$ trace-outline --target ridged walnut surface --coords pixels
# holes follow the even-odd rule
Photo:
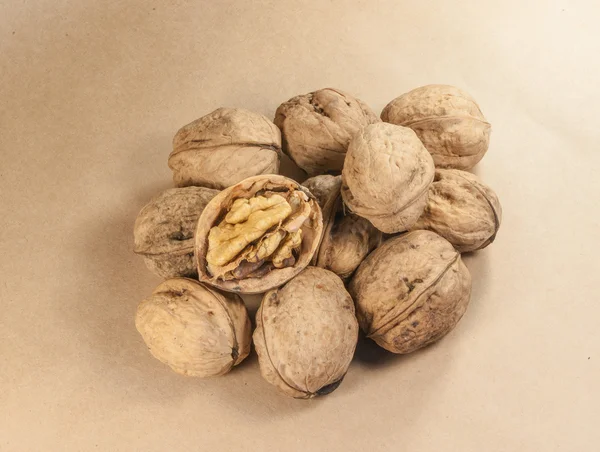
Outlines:
[[[370,221],[376,228],[386,233],[393,233],[405,231],[415,223],[422,213],[427,202],[429,188],[434,176],[434,164],[431,156],[411,129],[386,123],[377,123],[365,127],[354,137],[349,146],[342,174],[342,186],[341,191],[344,203],[356,214]]]
[[[169,166],[173,171],[173,179],[176,186],[184,186],[195,185],[218,189],[223,189],[249,177],[262,174],[275,174],[279,172],[281,145],[281,135],[279,129],[267,118],[263,115],[239,108],[220,108],[196,120],[180,129],[174,137],[173,148],[168,161]]]
[[[426,229],[435,232],[453,244],[456,249],[461,252],[475,251],[484,248],[494,241],[501,223],[502,211],[499,201],[493,190],[483,183],[474,175],[465,171],[449,169],[438,169],[430,189],[428,203],[423,214],[411,229]]]
[[[363,126],[380,121],[376,114],[362,101],[346,93],[336,89],[326,88],[308,94],[296,96],[284,103],[277,109],[274,122],[282,130],[283,151],[291,157],[299,167],[303,169],[311,176],[331,172],[339,174],[342,168],[346,152],[350,139]]]
[[[171,367],[175,372],[190,376],[207,377],[225,374],[247,357],[251,344],[251,326],[244,303],[238,295],[221,292],[191,279],[177,278],[168,280],[159,285],[150,297],[142,301],[137,309],[136,326],[153,356]]]
[[[253,337],[258,356],[261,373],[265,379],[284,393],[296,398],[309,398],[330,393],[338,387],[346,373],[355,351],[358,333],[358,326],[354,313],[354,305],[340,278],[330,271],[314,267],[308,267],[283,287],[265,294],[256,316],[257,325]]]
[[[444,168],[469,169],[481,160],[488,150],[491,128],[474,99],[467,93],[455,87],[446,85],[428,85],[413,90],[400,96],[389,103],[382,111],[381,117],[383,121],[407,127],[413,129],[433,157],[436,167]]]
[[[382,347],[394,353],[410,353],[440,339],[454,328],[466,310],[470,299],[471,287],[471,277],[458,252],[449,242],[431,231],[414,231],[387,241],[368,256],[358,268],[349,285],[349,290],[356,304],[358,321],[365,334]]]

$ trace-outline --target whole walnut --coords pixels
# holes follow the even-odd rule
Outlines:
[[[339,174],[342,168],[347,148],[351,137],[363,126],[380,121],[374,112],[362,101],[344,92],[330,88],[326,88],[307,94],[297,96],[280,105],[276,112],[274,122],[282,130],[283,146],[283,151],[301,168],[311,176],[331,172]]]
[[[468,252],[481,249],[493,242],[500,226],[502,215],[502,209],[497,197],[493,190],[484,184],[474,175],[465,171],[450,169],[437,169],[430,189],[428,203],[423,214],[411,229],[426,229],[435,232],[450,242],[459,252]]]
[[[354,305],[340,278],[331,272],[320,268],[309,267],[281,288],[267,292],[256,315],[256,327],[253,336],[262,376],[284,393],[295,398],[309,398],[330,393],[339,386],[346,373],[354,353],[358,336],[358,326],[354,313]]]
[[[150,297],[142,301],[138,307],[135,321],[137,329],[142,336],[152,355],[178,373],[190,376],[207,377],[225,374],[247,357],[251,344],[251,326],[244,303],[238,295],[220,292],[191,279],[177,278],[165,281],[157,287]]]
[[[277,174],[279,169],[281,146],[281,135],[279,129],[265,116],[239,108],[220,108],[181,128],[174,137],[173,148],[168,161],[169,166],[173,171],[173,179],[176,186],[196,185],[219,189],[228,187],[248,177],[263,174]]]
[[[313,259],[312,265],[333,271],[343,279],[348,278],[368,254],[382,242],[382,233],[378,230],[366,219],[345,211],[341,197],[341,176],[321,175],[306,180],[302,185],[310,190],[317,200],[323,213],[324,231],[319,248]]]
[[[365,334],[382,347],[394,353],[409,353],[436,341],[452,330],[466,311],[471,295],[471,277],[458,252],[444,239],[431,231],[413,231],[391,239],[385,242],[368,256],[358,268],[349,285],[349,291],[355,301],[358,321]]]
[[[145,206],[141,210],[136,219],[134,227],[134,252],[143,256],[147,267],[156,274],[164,278],[168,278],[180,276],[197,276],[197,269],[194,254],[194,234],[198,218],[207,204],[219,191],[201,187],[186,187],[180,188],[167,189],[154,198]]]
[[[310,263],[318,247],[323,227],[322,215],[318,204],[310,192],[291,179],[277,175],[264,175],[249,178],[222,191],[209,202],[199,218],[195,237],[199,280],[228,291],[244,293],[261,293],[281,285],[296,275]]]
[[[368,220],[378,229],[386,233],[402,232],[410,228],[421,215],[427,202],[429,188],[434,176],[434,166],[432,158],[416,135],[411,129],[386,123],[378,123],[364,127],[350,142],[342,174],[342,185],[341,192],[344,202],[352,212]]]
[[[381,116],[382,121],[412,128],[428,150],[433,156],[436,167],[446,168],[469,169],[479,162],[487,151],[489,144],[491,126],[486,120],[475,100],[467,93],[455,87],[446,85],[429,85],[418,88],[398,97],[389,103],[382,111]]]

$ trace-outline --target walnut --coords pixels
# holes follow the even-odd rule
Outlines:
[[[339,174],[342,168],[346,152],[350,139],[361,127],[372,123],[379,122],[379,118],[375,114],[364,102],[350,95],[338,90],[327,88],[303,95],[296,96],[284,103],[277,109],[274,122],[282,130],[283,146],[283,151],[290,156],[293,161],[310,175],[315,175],[331,172]]]
[[[349,291],[356,303],[358,321],[365,334],[382,347],[394,353],[409,353],[440,339],[453,329],[465,312],[469,302],[471,290],[471,277],[458,252],[444,239],[431,231],[413,231],[386,241],[363,261],[350,282]]]
[[[151,200],[139,213],[134,226],[134,252],[143,256],[146,264],[151,271],[164,278],[169,278],[179,276],[197,276],[197,269],[194,254],[194,236],[197,220],[206,205],[219,191],[201,187],[186,187],[166,190]]]
[[[453,244],[456,249],[461,252],[475,251],[484,248],[494,241],[501,222],[502,212],[501,206],[497,197],[493,190],[484,184],[474,175],[461,170],[445,169],[437,169],[430,189],[428,203],[423,214],[411,229],[427,229],[437,233]]]
[[[323,227],[322,214],[316,201],[309,191],[290,179],[276,175],[254,176],[224,190],[211,200],[199,218],[196,233],[196,255],[200,280],[228,291],[244,293],[261,293],[281,285],[296,275],[309,264],[317,248]]]
[[[428,85],[413,90],[391,101],[382,111],[381,116],[382,121],[412,128],[428,150],[433,156],[436,167],[446,168],[469,169],[479,162],[487,151],[489,144],[491,126],[486,120],[475,100],[467,93],[455,87],[444,85]]]
[[[168,163],[173,172],[173,179],[176,186],[198,185],[218,189],[226,188],[248,177],[263,174],[278,174],[281,148],[281,135],[279,129],[265,116],[239,108],[220,108],[181,128],[174,137],[173,148]]]
[[[354,305],[340,278],[330,271],[314,267],[308,267],[283,287],[266,293],[256,316],[256,327],[253,337],[261,371],[264,378],[284,393],[295,398],[309,398],[330,393],[339,386],[346,373],[353,356],[357,342],[358,327],[354,312]]]
[[[344,210],[340,192],[341,186],[341,176],[321,175],[306,180],[302,185],[310,190],[316,198],[323,213],[324,231],[318,251],[313,259],[313,265],[331,270],[343,279],[348,278],[368,254],[382,242],[382,233],[378,230],[367,220]]]
[[[422,213],[427,202],[428,190],[434,176],[434,164],[431,156],[411,129],[386,123],[377,123],[365,127],[354,137],[349,146],[342,174],[342,186],[341,191],[344,203],[356,214],[368,220],[381,231],[388,233],[405,231],[413,225]]]
[[[175,372],[190,376],[207,377],[225,374],[247,357],[250,351],[251,341],[251,326],[244,303],[238,295],[220,292],[191,279],[176,278],[165,281],[157,287],[150,297],[142,301],[138,307],[136,317],[136,327],[154,357],[171,367]]]

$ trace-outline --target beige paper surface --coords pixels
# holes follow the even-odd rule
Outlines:
[[[600,6],[595,1],[304,1],[125,1],[2,1],[0,17],[0,451],[400,451],[591,451],[600,448],[600,298],[596,286],[600,272],[599,149]],[[411,88],[428,83],[453,83],[475,96],[493,127],[490,151],[475,170],[496,191],[504,207],[504,221],[494,246],[465,259],[473,277],[473,302],[459,326],[439,344],[409,356],[393,356],[362,340],[346,379],[336,392],[317,400],[301,401],[282,397],[260,377],[255,354],[226,377],[205,380],[180,377],[150,356],[132,322],[136,306],[159,282],[132,252],[132,226],[139,209],[157,192],[171,185],[167,161],[172,137],[180,126],[220,106],[240,106],[272,116],[278,104],[295,95],[328,86],[348,90],[379,112],[388,101]],[[259,298],[253,297],[249,306],[254,313]]]

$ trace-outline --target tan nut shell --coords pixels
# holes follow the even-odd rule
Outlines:
[[[223,189],[251,176],[278,173],[281,148],[281,135],[279,129],[265,116],[239,108],[220,108],[181,128],[174,137],[173,148],[168,163],[173,172],[173,179],[176,186],[196,185],[219,189]]]
[[[343,279],[348,278],[369,253],[382,242],[382,233],[378,230],[367,220],[344,210],[340,192],[341,186],[341,176],[321,175],[305,180],[302,185],[309,189],[316,197],[323,213],[324,221],[324,231],[318,251],[313,259],[312,265],[331,270]]]
[[[493,242],[500,226],[502,217],[502,210],[498,199],[493,190],[483,183],[474,175],[465,171],[449,169],[438,169],[430,189],[428,203],[423,214],[411,229],[426,229],[435,232],[453,244],[456,249],[461,252],[468,252],[481,249]]]
[[[418,88],[398,97],[389,103],[383,110],[381,114],[381,119],[386,122],[408,127],[414,130],[425,146],[433,156],[436,167],[446,168],[469,169],[479,162],[488,150],[491,128],[474,99],[467,93],[455,87],[446,85],[429,85]]]
[[[385,242],[365,259],[354,275],[348,289],[356,303],[358,321],[364,332],[380,346],[394,353],[409,353],[438,340],[453,329],[465,312],[470,299],[471,287],[471,277],[458,252],[444,239],[431,231],[413,231]]]
[[[256,327],[253,338],[258,356],[261,373],[265,379],[286,394],[296,398],[309,398],[330,393],[338,387],[346,373],[354,353],[358,335],[358,326],[354,313],[354,305],[340,278],[330,271],[314,267],[308,267],[283,287],[265,294],[256,316]]]
[[[195,238],[196,242],[195,247],[198,271],[200,281],[205,282],[226,291],[242,293],[261,293],[280,286],[295,276],[309,264],[318,247],[323,228],[323,221],[321,211],[312,194],[306,189],[291,179],[278,175],[264,175],[249,178],[222,191],[209,202],[198,221]],[[206,255],[208,251],[208,235],[212,227],[219,222],[235,199],[242,197],[249,198],[262,189],[275,190],[300,190],[306,193],[312,201],[311,205],[314,207],[307,221],[302,228],[302,242],[299,257],[293,266],[274,269],[262,277],[223,281],[212,277],[207,268]]]
[[[194,256],[194,234],[198,218],[206,205],[219,191],[201,187],[186,187],[165,190],[143,207],[137,217],[134,227],[134,252],[143,256],[147,267],[156,274],[164,278],[183,276],[197,276],[197,268]]]
[[[293,161],[310,175],[316,175],[328,172],[341,172],[348,144],[353,135],[363,126],[380,121],[376,115],[364,102],[336,89],[326,88],[308,94],[296,96],[284,103],[277,109],[274,122],[282,130],[283,146],[283,151],[290,156]]]
[[[434,164],[431,156],[411,129],[386,123],[377,123],[365,127],[354,137],[349,146],[342,174],[342,186],[341,191],[344,203],[356,214],[368,220],[379,230],[386,233],[404,232],[414,224],[422,213],[427,202],[428,190],[434,176]]]
[[[154,357],[171,367],[175,372],[190,376],[207,377],[225,374],[249,355],[251,343],[251,326],[244,303],[238,295],[220,292],[191,279],[175,278],[166,281],[159,285],[150,297],[142,301],[138,307],[136,317],[136,327]]]

